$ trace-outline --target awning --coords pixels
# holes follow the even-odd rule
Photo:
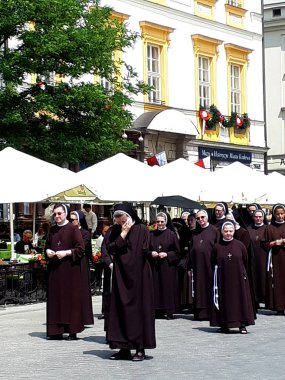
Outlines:
[[[145,129],[148,131],[152,131],[165,132],[193,136],[197,136],[199,133],[195,125],[196,121],[196,116],[192,115],[186,115],[179,111],[172,109],[166,109],[168,110],[146,112],[139,116],[135,121],[133,125],[135,129]]]

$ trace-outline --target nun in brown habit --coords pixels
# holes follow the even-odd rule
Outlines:
[[[147,257],[149,251],[150,235],[148,228],[143,224],[130,204],[116,204],[114,207],[114,224],[105,242],[107,251],[113,258],[112,292],[111,295],[109,316],[106,337],[111,349],[118,349],[120,350],[109,358],[115,360],[125,360],[142,361],[145,357],[145,349],[151,349],[156,347],[155,332],[155,314],[152,275],[150,266]],[[135,355],[131,356],[131,350],[135,350]]]
[[[234,238],[235,226],[230,220],[223,224],[221,229],[222,239],[214,247],[212,251],[212,265],[214,269],[213,290],[213,306],[210,321],[210,325],[220,327],[219,332],[228,333],[230,328],[238,328],[241,334],[247,334],[246,326],[255,324],[254,319],[254,314],[247,272],[247,250],[243,243]]]

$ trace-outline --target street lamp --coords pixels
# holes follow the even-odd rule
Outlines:
[[[138,141],[140,142],[140,143],[144,141],[144,136],[143,138],[142,132],[135,129],[130,128],[129,131],[131,132],[135,132],[139,133]],[[122,137],[123,139],[127,139],[128,137],[128,136],[125,129],[123,131]]]

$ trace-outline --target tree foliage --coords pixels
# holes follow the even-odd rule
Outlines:
[[[119,152],[126,152],[134,147],[132,143],[121,138],[123,129],[130,127],[133,116],[125,107],[131,105],[133,95],[147,90],[147,86],[139,80],[135,71],[125,62],[115,62],[114,57],[115,52],[123,52],[134,45],[139,35],[129,30],[127,26],[112,17],[111,9],[100,6],[100,0],[0,0],[0,69],[2,84],[0,91],[0,149],[10,146],[51,162],[59,164],[84,162],[90,164]],[[108,91],[95,79],[104,78],[111,84],[112,91]],[[52,83],[47,80],[53,74],[58,79]],[[86,81],[86,75],[94,81]]]

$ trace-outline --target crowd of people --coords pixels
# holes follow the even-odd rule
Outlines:
[[[114,360],[143,360],[145,356],[145,348],[155,348],[154,322],[156,318],[172,319],[179,313],[191,313],[196,321],[209,321],[210,326],[217,327],[217,332],[228,334],[233,329],[238,329],[239,334],[247,334],[247,326],[254,325],[259,308],[265,308],[284,315],[285,305],[285,206],[281,204],[274,205],[270,219],[257,203],[230,209],[226,203],[220,202],[211,210],[204,209],[185,212],[179,218],[171,219],[167,212],[161,211],[157,213],[153,228],[147,229],[139,219],[130,205],[122,204],[115,206],[114,223],[105,236],[102,247],[103,259],[108,269],[112,268],[111,285],[112,289],[108,293],[108,302],[104,304],[106,339],[112,349],[116,348],[120,350],[110,357]],[[131,355],[131,349],[135,350],[135,355]]]
[[[220,202],[212,209],[188,210],[183,212],[179,218],[171,218],[166,209],[162,208],[157,214],[152,226],[147,225],[140,219],[132,206],[127,203],[114,204],[112,224],[104,225],[99,241],[104,271],[103,278],[102,313],[98,318],[103,319],[107,342],[111,349],[119,349],[109,359],[140,361],[145,360],[145,349],[156,348],[155,319],[160,318],[170,320],[183,313],[193,314],[194,321],[207,321],[221,333],[229,334],[232,328],[243,334],[247,334],[247,326],[254,325],[260,307],[284,314],[285,304],[285,207],[282,203],[274,205],[269,218],[258,204],[229,208],[225,202]],[[39,231],[39,237],[46,240],[44,249],[47,261],[47,337],[51,340],[76,340],[85,327],[94,323],[90,286],[90,258],[92,254],[91,239],[94,227],[88,224],[91,215],[89,205],[82,210],[71,211],[63,204],[56,204],[53,208],[53,222],[49,230]],[[31,231],[27,229],[18,245],[19,250],[30,248],[33,240]]]

